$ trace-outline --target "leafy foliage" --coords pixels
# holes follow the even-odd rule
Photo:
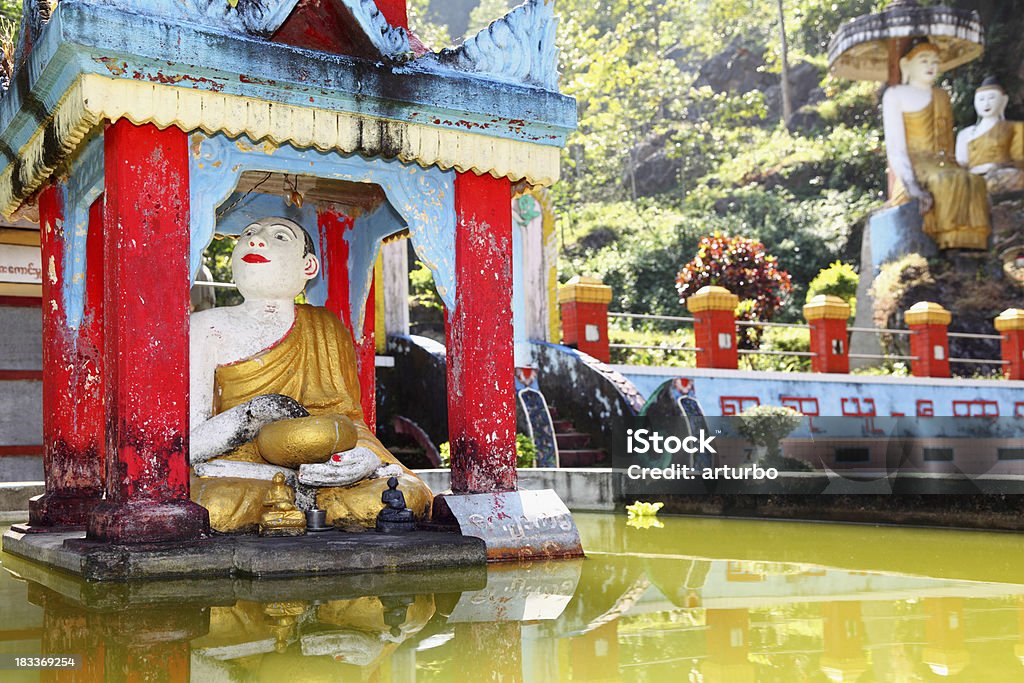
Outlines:
[[[742,237],[730,237],[718,232],[701,239],[694,259],[685,265],[675,279],[681,303],[706,285],[715,285],[724,287],[744,301],[752,302],[746,307],[747,319],[758,320],[770,320],[781,306],[785,295],[792,290],[791,275],[779,268],[776,257],[768,254],[761,242]]]
[[[766,467],[774,467],[780,470],[809,470],[807,463],[782,456],[779,442],[800,425],[803,416],[797,411],[787,407],[767,405],[759,405],[746,410],[739,415],[737,430],[743,437],[756,445],[766,447],[767,453],[760,464]]]
[[[828,268],[822,269],[809,285],[806,300],[809,301],[815,296],[822,294],[835,296],[841,298],[851,306],[851,316],[855,315],[856,308],[856,298],[859,276],[853,266],[836,260]]]
[[[450,32],[448,26],[435,20],[431,12],[430,0],[407,0],[407,10],[409,26],[425,45],[434,50],[438,50],[451,44]]]
[[[678,295],[673,287],[678,264],[694,258],[700,237],[717,231],[761,242],[768,252],[783,258],[794,291],[777,312],[778,320],[802,322],[801,309],[810,281],[832,262],[856,260],[858,227],[884,199],[885,163],[877,86],[827,77],[825,46],[842,21],[873,10],[879,2],[855,0],[825,3],[809,0],[785,0],[791,64],[808,63],[820,76],[820,92],[799,112],[816,121],[813,126],[788,130],[778,124],[764,76],[778,73],[778,0],[733,0],[632,3],[622,0],[559,0],[562,90],[577,99],[579,126],[563,152],[563,179],[552,189],[563,247],[560,277],[563,281],[576,274],[596,275],[613,288],[613,311],[678,315]],[[757,85],[751,89],[711,86],[708,77],[709,64],[728,44],[763,58],[763,67],[749,74]]]
[[[516,466],[520,468],[536,466],[536,447],[532,440],[524,434],[516,433],[516,449],[517,461]],[[438,449],[442,467],[450,469],[451,463],[450,442],[447,441],[440,444]]]

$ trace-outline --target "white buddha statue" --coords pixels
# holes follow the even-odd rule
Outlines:
[[[994,194],[1024,190],[1024,122],[1005,121],[1005,111],[1010,98],[994,76],[985,79],[975,93],[974,103],[978,118],[977,123],[962,130],[957,137],[956,148],[957,160],[959,164],[984,177],[990,193]]]
[[[212,528],[224,532],[252,530],[259,523],[266,497],[278,473],[315,491],[315,504],[327,512],[327,523],[372,527],[382,506],[380,498],[390,476],[397,476],[408,505],[419,519],[428,516],[432,495],[428,487],[394,458],[367,427],[363,419],[354,347],[350,333],[333,313],[324,308],[293,303],[320,268],[310,236],[300,225],[283,218],[266,218],[250,225],[242,232],[231,257],[234,280],[245,301],[240,305],[197,312],[190,317],[190,461],[193,467],[192,499],[209,510]]]
[[[937,244],[940,249],[986,249],[990,232],[988,197],[984,181],[957,165],[954,150],[952,107],[947,92],[933,85],[939,74],[939,48],[925,39],[916,39],[900,62],[902,85],[888,87],[883,97],[883,118],[888,162],[897,179],[891,199],[893,206],[917,200],[924,220],[923,229]]]

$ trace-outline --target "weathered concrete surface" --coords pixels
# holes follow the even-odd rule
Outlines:
[[[9,483],[16,484],[26,482],[38,482],[43,480],[43,471],[42,456],[38,455],[10,455],[0,458],[0,486]],[[0,510],[4,510],[3,503],[0,503]]]
[[[36,480],[23,480],[0,483],[0,513],[15,513],[24,512],[27,520],[28,502],[30,498],[44,493],[44,485],[42,481]],[[4,463],[7,459],[0,460],[0,469]]]
[[[0,370],[42,370],[41,320],[41,310],[37,307],[18,307],[0,306],[0,329],[3,333],[0,337]]]
[[[40,372],[42,367],[41,312],[39,307],[0,307],[0,371],[10,371],[6,378],[0,378],[0,446],[4,451],[4,457],[0,457],[0,482],[36,481],[43,478],[39,446],[42,442],[42,386],[41,379],[32,379],[32,373]],[[0,492],[0,512],[8,509]],[[18,446],[25,446],[24,451],[17,450]],[[18,509],[28,509],[26,504]]]
[[[519,490],[534,490],[553,489],[570,510],[591,511],[613,511],[615,506],[612,471],[610,468],[580,468],[566,469],[544,468],[518,468]],[[450,488],[450,471],[446,469],[433,469],[429,470],[417,470],[416,474],[435,492],[442,492]]]
[[[392,572],[438,568],[483,566],[486,562],[486,547],[480,539],[439,532],[416,532],[404,535],[380,535],[370,532],[357,534],[334,531],[291,538],[261,538],[254,536],[217,536],[193,542],[127,546],[86,541],[82,532],[24,534],[9,530],[3,537],[3,551],[73,574],[90,581],[116,581],[186,577],[201,574],[204,578],[240,576],[265,577]]]
[[[918,210],[917,201],[897,207],[880,210],[870,217],[862,237],[861,258],[861,271],[856,295],[858,304],[854,327],[861,328],[875,328],[874,315],[874,300],[871,294],[871,288],[883,265],[901,258],[911,253],[917,253],[927,258],[938,257],[938,251],[934,241],[923,233],[923,220]],[[882,348],[878,334],[855,332],[851,335],[850,354],[881,354]],[[853,358],[850,366],[854,368],[878,366],[882,360]]]
[[[0,380],[0,446],[4,447],[25,445],[38,447],[42,442],[42,382],[37,380]],[[11,480],[3,477],[4,471],[3,459],[0,457],[0,478]],[[31,449],[26,449],[25,455],[31,454]]]
[[[204,577],[201,582],[192,578],[129,582],[116,584],[87,581],[79,577],[52,571],[42,565],[9,554],[4,557],[4,568],[29,581],[40,584],[78,604],[97,611],[114,611],[143,605],[166,606],[180,604],[183,595],[188,595],[192,602],[225,605],[241,600],[262,603],[297,600],[301,601],[348,599],[369,595],[378,596],[444,593],[456,593],[481,590],[487,584],[487,569],[484,565],[453,568],[440,568],[427,571],[375,572],[329,576],[308,576],[300,578],[260,579],[245,577]]]

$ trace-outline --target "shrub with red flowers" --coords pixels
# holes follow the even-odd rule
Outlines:
[[[762,242],[737,236],[731,237],[717,232],[712,235],[701,238],[695,257],[677,274],[676,287],[682,303],[704,286],[713,285],[724,287],[739,297],[741,302],[751,302],[741,306],[738,315],[747,319],[767,321],[772,318],[781,306],[785,295],[792,290],[791,276],[785,271],[780,269],[776,257],[767,253]]]

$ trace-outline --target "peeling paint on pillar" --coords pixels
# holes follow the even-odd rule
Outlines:
[[[511,187],[508,179],[460,172],[455,180],[455,197],[458,225],[456,233],[456,305],[446,315],[449,426],[452,460],[452,489],[454,493],[477,493],[515,490],[517,486],[515,443],[515,413],[512,312],[512,238]]]
[[[326,204],[318,208],[318,237],[321,255],[321,277],[326,281],[327,295],[325,306],[339,318],[352,334],[358,367],[361,405],[365,422],[372,432],[376,432],[375,332],[374,303],[375,291],[372,285],[369,290],[362,327],[358,335],[353,322],[354,318],[350,300],[350,246],[345,234],[355,228],[354,218],[343,213],[335,205]]]
[[[48,265],[43,284],[43,418],[45,494],[30,501],[30,525],[39,527],[83,526],[102,493],[102,406],[98,382],[91,379],[99,376],[94,350],[90,352],[89,336],[83,341],[68,327],[63,293],[65,248],[63,187],[53,183],[39,195],[42,256]]]
[[[108,126],[104,134],[105,155],[104,306],[104,365],[107,373],[105,412],[107,445],[106,498],[89,519],[89,537],[119,543],[194,539],[208,531],[208,513],[189,499],[188,432],[189,199],[187,134],[173,126],[160,130],[151,124],[137,126],[124,118]]]

